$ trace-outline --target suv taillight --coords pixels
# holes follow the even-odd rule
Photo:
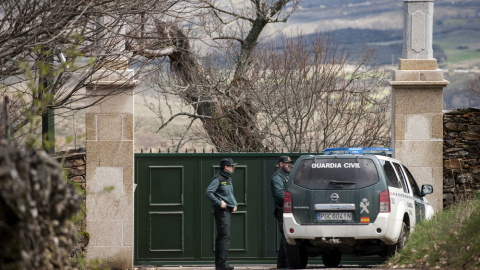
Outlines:
[[[291,193],[290,193],[286,191],[285,190],[284,199],[283,212],[286,213],[292,213],[292,198]]]
[[[387,189],[380,194],[380,201],[379,208],[379,212],[384,213],[389,213],[390,211],[390,199],[389,192]]]

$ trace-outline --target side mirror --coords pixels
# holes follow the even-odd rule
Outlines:
[[[434,193],[433,192],[433,186],[428,184],[424,185],[422,185],[421,195],[422,197],[428,194]]]

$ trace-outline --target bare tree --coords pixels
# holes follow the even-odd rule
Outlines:
[[[262,137],[255,124],[257,109],[254,104],[244,99],[244,90],[250,83],[248,78],[252,62],[252,54],[266,25],[277,22],[285,22],[298,4],[299,0],[255,0],[245,1],[240,4],[233,1],[197,0],[189,2],[197,11],[193,19],[185,18],[190,24],[200,26],[194,30],[202,32],[197,37],[206,42],[211,49],[208,56],[201,61],[192,49],[189,40],[180,27],[166,26],[158,26],[159,31],[166,31],[168,36],[176,37],[168,45],[149,52],[153,57],[168,56],[171,74],[166,79],[162,73],[158,73],[154,80],[164,92],[174,94],[181,97],[187,105],[193,107],[193,112],[174,115],[167,123],[177,116],[184,115],[201,120],[204,127],[212,144],[219,150],[226,151],[257,151],[263,149]],[[221,63],[216,61],[217,57],[222,58]]]
[[[144,48],[132,48],[131,44],[145,43],[142,36],[136,35],[135,29],[152,28],[145,22],[139,23],[138,18],[143,16],[160,20],[179,0],[141,0],[137,1],[117,0],[68,0],[48,1],[26,0],[5,0],[0,2],[0,96],[10,96],[11,101],[9,109],[13,138],[18,139],[34,130],[38,124],[35,119],[48,110],[58,110],[67,111],[85,109],[85,101],[88,97],[83,90],[84,86],[93,79],[98,79],[110,74],[109,70],[123,70],[134,63],[137,73],[143,68],[149,66],[139,54]],[[149,38],[164,39],[169,38],[151,33]],[[104,95],[98,99],[99,103]]]
[[[365,49],[356,57],[351,57],[349,53],[337,45],[331,37],[317,33],[311,37],[299,36],[292,38],[283,38],[280,50],[273,41],[261,47],[253,73],[255,84],[248,88],[259,111],[256,123],[264,139],[264,144],[273,151],[287,150],[294,152],[308,149],[318,151],[328,147],[388,146],[390,142],[389,135],[389,126],[390,96],[385,83],[385,76],[375,63],[372,49]]]

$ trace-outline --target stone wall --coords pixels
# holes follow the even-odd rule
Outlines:
[[[480,109],[462,109],[444,113],[444,196],[443,200],[444,204],[444,208],[449,206],[458,201],[471,198],[480,191]]]
[[[77,190],[82,196],[82,204],[74,221],[77,228],[79,237],[72,251],[72,258],[76,259],[82,257],[86,257],[86,250],[89,240],[89,235],[86,229],[86,209],[85,205],[86,193],[86,153],[85,148],[81,148],[63,152],[58,152],[53,156],[63,167],[69,181],[73,182],[77,188]]]

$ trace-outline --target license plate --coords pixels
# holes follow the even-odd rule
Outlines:
[[[317,219],[320,220],[352,220],[352,213],[348,212],[319,212],[317,215]]]

